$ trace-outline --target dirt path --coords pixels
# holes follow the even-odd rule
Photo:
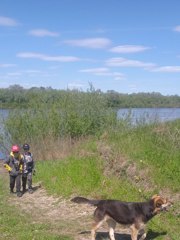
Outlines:
[[[39,183],[33,185],[34,193],[30,195],[27,191],[21,198],[16,197],[16,194],[10,196],[8,202],[11,206],[12,202],[14,203],[21,212],[20,215],[30,215],[34,225],[36,222],[50,224],[54,227],[51,230],[62,235],[73,236],[73,239],[78,240],[91,240],[90,231],[92,223],[92,219],[94,208],[87,205],[79,205],[71,202],[70,199],[65,199],[61,197],[57,197],[53,196],[47,194],[46,190]],[[128,231],[125,229],[121,229],[117,226],[116,233],[116,239],[126,240],[130,239],[128,235]],[[106,226],[103,226],[99,231],[97,235],[96,240],[104,240],[109,239]],[[3,169],[2,162],[0,162],[0,173],[8,187],[8,176],[7,172]],[[119,231],[122,234],[118,234]]]

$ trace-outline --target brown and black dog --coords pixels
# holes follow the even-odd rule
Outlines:
[[[137,240],[138,235],[141,231],[142,235],[140,240],[146,239],[146,234],[144,229],[147,222],[153,217],[159,213],[166,210],[173,204],[169,200],[164,198],[158,195],[154,195],[149,201],[143,202],[126,202],[115,200],[90,200],[86,198],[82,197],[76,197],[70,200],[73,201],[71,202],[88,204],[92,205],[96,207],[94,214],[94,218],[95,222],[91,231],[92,240],[95,240],[96,230],[105,222],[107,222],[109,229],[109,235],[111,240],[115,240],[114,234],[114,230],[117,223],[125,225],[129,225],[131,232],[131,240]]]

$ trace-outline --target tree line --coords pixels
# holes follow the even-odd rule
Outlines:
[[[42,87],[36,88],[38,87],[33,87],[29,89],[26,89],[19,85],[13,85],[6,88],[0,88],[0,108],[17,108],[31,107],[32,103],[39,104],[43,103],[44,104],[52,105],[60,101],[64,98],[67,98],[71,92],[72,93],[78,95],[81,97],[90,94],[95,93],[104,99],[105,103],[107,107],[118,108],[140,108],[147,107],[151,108],[160,107],[180,107],[180,95],[171,95],[165,96],[161,94],[156,92],[148,93],[139,93],[125,94],[117,92],[113,90],[109,90],[105,93],[100,90],[95,90],[93,86],[90,83],[90,87],[87,91],[73,90],[61,90],[53,89],[50,87],[46,88]]]

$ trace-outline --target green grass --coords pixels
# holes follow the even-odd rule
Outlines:
[[[63,161],[40,161],[36,163],[37,172],[36,181],[42,181],[42,185],[48,190],[50,194],[55,194],[63,196],[68,197],[74,194],[82,194],[87,196],[89,195],[99,197],[120,198],[127,200],[128,198],[134,198],[138,199],[139,194],[137,189],[134,188],[127,180],[123,179],[118,179],[115,177],[110,178],[103,175],[103,164],[102,160],[95,157],[84,157],[80,158],[76,157],[70,157]],[[133,197],[129,193],[134,192]]]
[[[55,194],[67,197],[78,195],[88,196],[98,198],[120,199],[127,201],[143,201],[152,194],[164,189],[166,189],[176,193],[179,192],[179,161],[180,157],[179,148],[179,137],[178,133],[179,125],[179,121],[173,123],[161,124],[146,126],[140,126],[134,129],[124,128],[106,137],[106,143],[113,150],[113,154],[118,154],[123,153],[131,162],[135,162],[139,168],[147,168],[151,170],[148,177],[155,183],[154,187],[151,191],[145,192],[140,192],[134,184],[130,182],[126,175],[118,177],[114,175],[109,176],[103,175],[104,163],[97,149],[97,139],[92,139],[89,141],[85,141],[73,155],[73,156],[60,161],[41,161],[37,162],[37,181],[41,180],[45,188],[47,188],[50,194]],[[148,223],[149,235],[148,239],[158,239],[156,240],[166,239],[179,240],[179,217],[178,213],[179,203],[175,202],[173,207],[169,213],[165,213],[158,216]],[[83,150],[88,153],[86,158],[77,154]]]
[[[120,199],[126,201],[145,201],[144,197],[132,184],[128,182],[128,179],[120,179],[114,176],[110,177],[103,176],[102,172],[102,163],[101,160],[90,158],[78,158],[70,158],[63,161],[59,161],[53,162],[51,161],[37,162],[37,174],[36,181],[42,180],[44,188],[48,189],[50,194],[55,194],[60,195],[65,197],[69,197],[72,195],[76,195],[89,196],[93,198]],[[148,232],[148,239],[158,239],[156,240],[166,239],[179,240],[179,217],[175,213],[175,209],[179,206],[176,202],[174,208],[169,213],[165,213],[155,217],[152,221],[149,222],[147,226]],[[98,160],[100,164],[94,164],[98,162]]]
[[[90,158],[80,159],[76,159],[72,157],[63,161],[43,161],[37,162],[36,166],[38,174],[37,175],[37,180],[41,180],[46,189],[52,194],[58,193],[57,194],[65,196],[69,196],[73,191],[82,192],[88,194],[92,192],[94,188],[98,185],[101,180],[101,174],[100,169],[97,168],[96,163],[96,159]],[[86,181],[83,180],[86,179]]]
[[[13,204],[9,205],[7,201],[8,197],[9,199],[9,194],[7,186],[3,185],[5,184],[4,179],[0,178],[0,234],[0,239],[3,240],[28,240],[32,239],[41,240],[73,240],[70,237],[56,234],[52,232],[54,232],[54,226],[50,225],[51,224],[38,223],[34,223],[30,216],[28,215],[21,215],[21,211],[18,210],[17,207],[13,207]],[[16,196],[10,196],[12,202],[13,202],[13,198]]]
[[[142,164],[151,171],[151,178],[158,187],[159,188],[166,187],[171,189],[172,191],[177,192],[179,191],[180,174],[180,163],[179,165],[180,157],[180,131],[179,133],[180,125],[180,120],[171,123],[161,124],[157,124],[145,126],[140,126],[136,128],[132,129],[127,129],[123,128],[118,131],[111,133],[109,140],[112,146],[114,144],[114,150],[118,149],[122,153],[126,155],[138,164],[140,168],[143,167]]]

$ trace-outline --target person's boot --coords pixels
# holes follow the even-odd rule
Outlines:
[[[21,192],[17,192],[17,197],[22,197],[22,193]]]
[[[31,188],[27,190],[29,191],[28,192],[31,194],[34,192],[32,188]]]
[[[14,193],[13,189],[10,189],[10,194],[13,194]]]
[[[26,188],[23,188],[23,195],[26,191]]]

